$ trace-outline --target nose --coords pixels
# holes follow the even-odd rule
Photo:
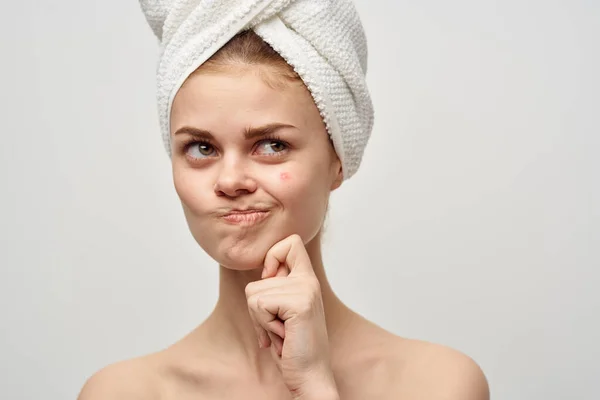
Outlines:
[[[215,192],[218,196],[235,197],[255,192],[257,187],[256,181],[248,175],[248,169],[241,159],[232,157],[228,159],[222,159],[222,163],[214,188]]]

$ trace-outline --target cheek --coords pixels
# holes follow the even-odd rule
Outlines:
[[[268,187],[272,194],[284,203],[289,203],[290,199],[297,197],[303,191],[305,184],[305,180],[300,172],[295,169],[294,166],[288,166],[285,170],[272,171],[274,173],[262,175],[268,178],[268,182],[264,182]]]
[[[280,179],[282,182],[286,182],[286,181],[290,180],[291,177],[289,172],[281,172],[280,175]]]
[[[181,202],[191,215],[201,213],[203,205],[207,204],[206,200],[202,197],[206,197],[208,188],[207,184],[203,178],[197,174],[196,175],[194,170],[184,169],[173,169],[173,181],[176,192]]]
[[[293,219],[307,222],[319,219],[321,214],[326,207],[328,193],[321,181],[322,177],[313,173],[305,167],[300,166],[297,170],[292,167],[285,170],[279,171],[271,178],[270,187],[271,195],[278,199]]]

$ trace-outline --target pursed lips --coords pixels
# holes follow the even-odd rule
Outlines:
[[[265,219],[269,215],[269,210],[261,209],[246,209],[242,210],[238,209],[234,209],[229,211],[222,214],[221,218],[227,222],[234,224],[251,225],[259,222]]]

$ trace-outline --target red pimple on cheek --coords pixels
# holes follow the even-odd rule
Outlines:
[[[290,178],[290,174],[286,172],[282,172],[280,175],[281,180],[284,181],[289,180]]]

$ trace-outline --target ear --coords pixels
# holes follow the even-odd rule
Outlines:
[[[344,178],[343,177],[343,171],[342,167],[341,162],[337,156],[336,154],[332,167],[332,171],[334,175],[334,178],[331,185],[331,191],[333,191],[340,187],[343,182]]]

